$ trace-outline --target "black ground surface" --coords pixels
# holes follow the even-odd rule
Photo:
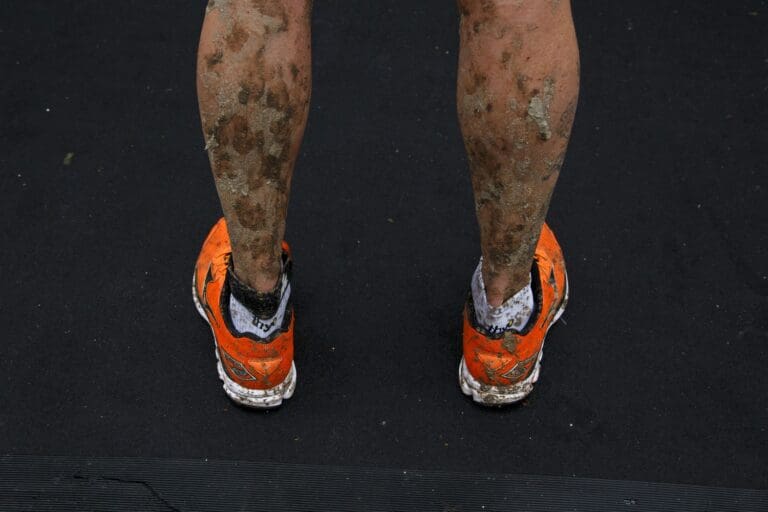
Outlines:
[[[768,112],[768,9],[764,1],[578,1],[574,6],[582,58],[582,93],[570,150],[549,217],[566,253],[573,297],[564,321],[551,332],[540,385],[524,405],[503,411],[483,410],[461,395],[457,385],[460,312],[479,250],[469,179],[454,107],[458,19],[452,1],[316,1],[314,17],[314,93],[309,125],[295,176],[287,237],[294,249],[299,383],[295,397],[274,413],[251,412],[232,406],[219,387],[209,330],[192,307],[189,279],[201,241],[220,213],[203,146],[194,93],[195,49],[205,1],[26,1],[5,2],[0,20],[0,119],[0,221],[3,345],[0,361],[0,454],[201,458],[577,476],[758,488],[768,487],[768,365],[766,119]]]

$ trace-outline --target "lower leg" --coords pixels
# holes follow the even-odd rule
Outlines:
[[[533,256],[552,193],[565,155],[577,102],[579,77],[578,51],[569,0],[459,0],[461,41],[457,90],[457,100],[460,123],[470,164],[483,255],[482,276],[489,305],[496,308],[528,284]]]
[[[281,271],[281,241],[284,235],[286,214],[292,173],[306,123],[311,86],[310,18],[311,0],[210,0],[202,30],[197,62],[197,84],[202,126],[217,189],[230,235],[235,276],[244,284],[260,292],[274,290]]]

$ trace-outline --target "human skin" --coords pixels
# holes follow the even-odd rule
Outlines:
[[[197,89],[203,132],[217,190],[229,231],[235,274],[243,283],[260,292],[273,291],[281,271],[281,242],[283,238],[292,174],[306,124],[311,91],[310,0],[211,0],[206,10],[197,57]]]
[[[458,0],[461,17],[457,102],[460,124],[470,164],[483,257],[483,277],[490,306],[498,306],[527,284],[535,246],[564,157],[578,100],[579,65],[577,43],[568,0]],[[242,282],[262,293],[273,289],[280,274],[280,242],[283,237],[292,172],[306,123],[311,89],[310,0],[212,0],[207,8],[198,55],[198,93],[203,131],[219,196],[229,229],[235,273]]]
[[[460,46],[457,88],[457,110],[470,166],[483,258],[482,272],[489,304],[496,307],[527,285],[538,238],[565,155],[578,99],[579,77],[579,55],[569,0],[458,0],[460,15]]]

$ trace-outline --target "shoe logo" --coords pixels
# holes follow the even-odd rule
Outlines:
[[[258,379],[250,373],[245,367],[244,365],[225,352],[223,349],[219,348],[220,351],[223,356],[226,363],[227,368],[231,373],[237,377],[242,380],[252,380],[254,381]]]
[[[271,319],[267,323],[258,317],[254,317],[251,323],[258,329],[262,331],[262,332],[266,332],[272,328],[276,323],[276,319],[277,315]]]
[[[511,380],[517,380],[523,377],[527,372],[528,365],[539,355],[534,353],[534,355],[524,360],[519,361],[508,371],[502,375],[503,378]]]
[[[502,333],[504,333],[507,329],[511,328],[512,321],[510,321],[508,325],[505,327],[501,327],[493,325],[484,328],[489,333],[490,337],[495,337]]]
[[[546,315],[542,315],[542,322],[541,327],[546,329],[551,323],[557,310],[558,302],[559,291],[555,277],[554,268],[550,268],[550,274],[547,281],[549,285],[553,288],[553,292],[552,301]]]
[[[271,387],[272,377],[280,368],[281,358],[276,358],[271,359],[267,358],[248,359],[249,366],[247,366],[234,358],[227,353],[219,346],[219,350],[222,356],[222,362],[229,372],[241,380],[252,381],[258,381]]]
[[[209,263],[207,272],[204,280],[202,292],[200,299],[201,304],[208,315],[209,319],[210,319],[215,323],[217,323],[212,309],[208,301],[207,287],[214,279],[212,272],[212,264]]]

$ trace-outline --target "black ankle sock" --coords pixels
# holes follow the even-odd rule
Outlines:
[[[263,319],[268,319],[274,317],[279,307],[282,296],[282,273],[278,278],[276,286],[272,291],[266,292],[260,292],[243,283],[236,275],[231,263],[227,269],[227,276],[230,292],[238,302],[247,308],[257,317]]]

